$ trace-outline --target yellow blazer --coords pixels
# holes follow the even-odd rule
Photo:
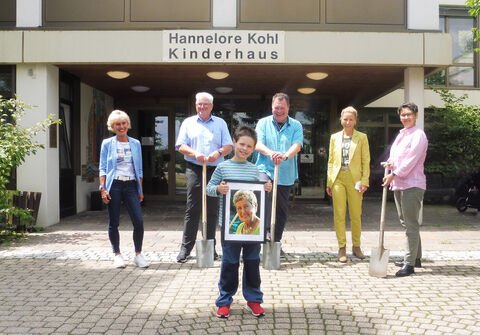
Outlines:
[[[369,186],[370,164],[370,155],[367,135],[361,132],[354,130],[349,151],[350,169],[354,182],[361,181],[361,184],[368,187]],[[330,140],[327,177],[327,187],[332,187],[334,182],[336,179],[341,168],[342,162],[342,149],[343,129],[342,131],[332,134]]]

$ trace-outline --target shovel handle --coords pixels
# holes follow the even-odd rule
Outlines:
[[[382,201],[381,213],[380,222],[379,243],[379,248],[380,252],[383,252],[384,248],[384,235],[385,219],[386,205],[387,197],[388,185],[383,186]],[[389,167],[387,164],[385,167],[384,178],[388,175],[389,171]]]
[[[203,162],[202,175],[202,225],[203,239],[207,241],[207,226],[206,219],[207,203],[206,186],[207,172],[207,168],[206,161]]]
[[[278,172],[278,165],[275,165],[274,170],[274,179],[272,192],[273,192],[272,196],[271,221],[271,240],[272,248],[275,242],[275,233],[276,213],[277,193]]]

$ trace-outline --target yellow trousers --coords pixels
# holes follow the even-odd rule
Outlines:
[[[346,218],[347,202],[349,212],[353,246],[360,247],[362,205],[363,194],[355,189],[355,182],[353,179],[350,171],[340,170],[340,171],[332,187],[332,192],[334,215],[334,225],[339,247],[341,248],[346,246]]]

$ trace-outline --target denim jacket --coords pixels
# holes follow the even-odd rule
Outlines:
[[[101,147],[99,170],[99,176],[106,176],[105,187],[109,193],[115,176],[116,168],[117,150],[116,152],[117,141],[117,137],[114,136],[103,140]],[[129,137],[128,138],[132,155],[132,159],[134,167],[135,177],[137,184],[137,189],[139,194],[143,194],[141,186],[140,179],[141,177],[143,180],[142,155],[141,146],[140,142],[136,139]]]

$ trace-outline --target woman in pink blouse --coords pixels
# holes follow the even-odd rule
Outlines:
[[[421,267],[421,259],[422,255],[421,242],[419,231],[422,220],[421,215],[421,210],[423,203],[423,198],[426,187],[426,178],[424,172],[424,163],[428,146],[428,141],[423,130],[416,126],[416,122],[418,115],[418,107],[413,103],[404,103],[398,109],[398,114],[404,127],[397,136],[391,148],[388,160],[381,165],[385,166],[388,165],[391,171],[387,176],[383,178],[383,186],[389,185],[394,192],[395,202],[400,222],[406,230],[407,244],[407,250],[403,261],[394,263],[401,268],[395,275],[399,277],[408,276],[414,272],[414,267]]]

